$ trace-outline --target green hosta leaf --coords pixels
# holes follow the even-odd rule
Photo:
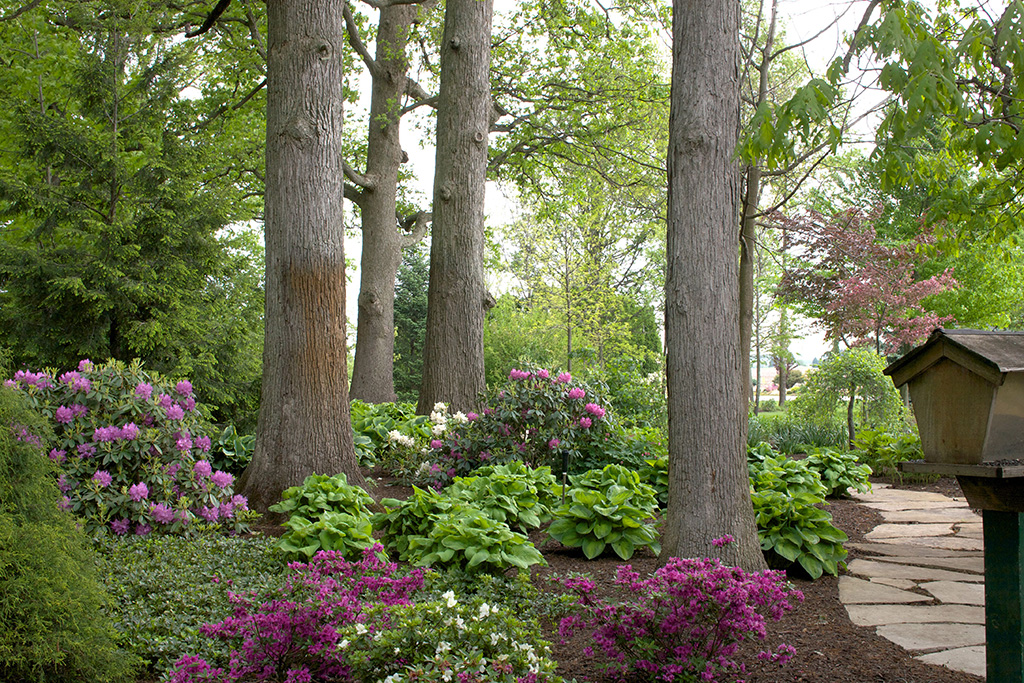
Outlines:
[[[599,539],[604,539],[610,535],[612,531],[612,525],[610,522],[602,520],[593,525],[593,531],[595,536]],[[579,530],[579,526],[578,525],[576,530],[580,533],[585,533]]]
[[[812,555],[808,554],[801,554],[798,559],[799,563],[812,579],[817,579],[822,575],[824,568],[823,563],[818,559]]]
[[[626,560],[630,559],[634,553],[636,548],[635,548],[634,544],[627,539],[620,539],[611,543],[611,545],[614,551],[621,559]]]
[[[606,546],[606,542],[593,538],[586,538],[582,544],[583,552],[588,559],[593,559],[601,555]]]
[[[796,561],[802,554],[800,546],[785,538],[779,538],[774,544],[773,548],[776,553],[787,560],[792,561]]]
[[[471,568],[475,567],[484,562],[490,561],[491,553],[485,549],[478,549],[470,555],[467,551],[467,557],[470,558],[467,566]]]

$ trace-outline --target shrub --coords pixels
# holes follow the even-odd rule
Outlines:
[[[826,489],[825,498],[847,496],[850,488],[865,493],[871,490],[869,478],[872,472],[870,467],[859,462],[856,455],[831,449],[816,449],[806,459],[808,466],[815,470],[820,476],[822,482]]]
[[[242,435],[238,433],[234,425],[228,424],[212,444],[209,459],[214,469],[223,470],[238,476],[247,467],[251,460],[255,444],[255,435],[249,434]]]
[[[249,518],[245,497],[232,494],[233,474],[214,470],[207,456],[212,444],[210,438],[201,434],[208,428],[200,406],[194,399],[191,383],[184,379],[173,385],[156,374],[143,371],[138,360],[127,366],[117,361],[98,366],[84,359],[76,370],[55,377],[50,374],[19,371],[7,384],[20,390],[39,414],[51,421],[57,442],[48,455],[59,464],[65,507],[82,517],[87,532],[106,527],[121,536],[131,531],[142,536],[152,531],[182,533],[198,518],[223,524],[235,533],[246,530]]]
[[[409,681],[431,682],[490,683],[497,681],[561,681],[553,675],[556,665],[535,621],[525,619],[510,609],[481,600],[461,601],[454,591],[449,591],[436,600],[409,605],[386,606],[374,605],[364,612],[365,621],[342,628],[340,647],[346,654],[352,680],[397,683]]]
[[[162,676],[184,655],[195,654],[218,666],[227,665],[227,659],[220,645],[199,631],[204,624],[218,621],[232,610],[228,592],[268,591],[283,586],[285,567],[273,539],[264,536],[230,537],[204,532],[188,538],[170,535],[101,540],[100,573],[114,599],[112,620],[133,653],[145,659],[154,677]]]
[[[614,677],[625,680],[736,681],[743,672],[741,665],[733,659],[741,643],[752,638],[765,639],[768,619],[776,621],[792,608],[792,601],[803,599],[802,593],[789,588],[782,573],[772,571],[749,574],[738,568],[724,566],[718,559],[689,559],[672,558],[645,581],[628,565],[618,567],[616,583],[628,591],[629,597],[617,603],[610,603],[593,596],[594,582],[578,577],[566,580],[564,584],[579,595],[580,613],[562,620],[559,631],[564,638],[583,630],[591,632],[596,648],[604,658],[606,667]],[[794,649],[783,644],[775,652],[761,651],[758,659],[783,663],[795,653]],[[594,648],[588,648],[588,653],[595,657]]]
[[[654,488],[641,482],[638,474],[618,465],[609,465],[601,470],[594,470],[572,478],[573,486],[568,495],[569,500],[556,511],[555,520],[548,529],[549,535],[567,547],[581,547],[588,560],[598,557],[610,546],[621,559],[630,559],[638,547],[650,547],[655,554],[661,552],[656,530],[647,521],[654,517],[657,509],[657,501]]]
[[[379,464],[393,474],[405,479],[415,472],[423,458],[420,451],[434,435],[433,429],[441,424],[443,432],[448,419],[447,408],[442,403],[435,406],[433,420],[425,416],[417,415],[415,405],[407,403],[391,403],[369,404],[355,399],[351,405],[352,423],[361,465],[367,467]],[[410,454],[418,462],[408,463]]]
[[[133,678],[136,660],[117,647],[115,632],[105,612],[110,600],[96,574],[94,554],[86,538],[69,514],[59,509],[60,494],[54,482],[54,465],[42,452],[44,443],[53,438],[48,426],[9,388],[0,387],[0,597],[0,681],[118,681]]]
[[[481,414],[471,413],[466,415],[467,423],[452,430],[444,438],[431,440],[431,474],[435,485],[440,486],[449,482],[456,476],[464,476],[481,466],[520,460],[532,465],[550,464],[553,468],[559,466],[559,454],[566,451],[573,460],[603,448],[607,418],[606,410],[596,403],[593,391],[573,383],[570,373],[562,373],[554,377],[546,370],[527,371],[514,369],[509,374],[509,384],[485,397],[486,407]]]
[[[423,572],[417,569],[407,575],[398,574],[396,565],[381,562],[379,547],[366,550],[360,563],[349,562],[335,552],[320,552],[308,563],[294,563],[283,588],[251,594],[232,594],[233,614],[217,623],[204,626],[201,632],[223,642],[230,653],[228,666],[221,668],[196,655],[188,655],[177,662],[168,680],[172,683],[240,683],[244,681],[282,681],[347,680],[350,669],[340,633],[345,627],[365,622],[365,610],[374,604],[393,605],[410,604],[412,594],[423,585]]]
[[[859,453],[859,460],[869,466],[874,473],[899,479],[901,482],[903,476],[898,466],[900,462],[924,458],[919,437],[915,434],[893,434],[885,431],[873,430],[861,430],[855,438],[854,445]]]
[[[287,514],[288,518],[283,525],[287,530],[276,545],[291,559],[309,559],[320,550],[337,551],[342,557],[353,558],[361,555],[363,550],[375,544],[369,506],[375,502],[362,488],[348,484],[344,473],[332,476],[311,474],[300,484],[282,491],[282,501],[268,508],[272,512]]]

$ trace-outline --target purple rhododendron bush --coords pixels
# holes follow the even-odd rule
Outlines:
[[[739,568],[724,565],[717,559],[705,558],[683,559],[673,557],[652,576],[644,580],[628,565],[618,566],[616,582],[631,597],[614,604],[593,596],[594,583],[586,578],[575,577],[564,580],[563,585],[578,594],[581,611],[561,620],[559,631],[563,639],[581,631],[591,633],[597,649],[588,646],[586,653],[602,659],[611,675],[622,680],[704,681],[733,682],[746,673],[745,666],[734,659],[742,642],[751,638],[763,640],[767,637],[767,619],[778,621],[804,595],[790,588],[783,571],[748,573]],[[791,646],[782,645],[774,652],[764,650],[758,653],[758,661],[784,664],[795,652]],[[730,536],[713,541],[719,545],[731,542]]]
[[[115,360],[99,366],[86,359],[74,370],[61,373],[19,371],[4,384],[23,393],[33,408],[51,422],[57,440],[47,455],[59,465],[63,506],[83,519],[86,532],[107,528],[116,534],[181,533],[197,520],[221,524],[235,533],[246,530],[247,508],[245,497],[233,494],[233,474],[214,470],[207,457],[211,447],[208,425],[188,379],[172,383],[153,372],[144,372],[139,361],[126,365]]]

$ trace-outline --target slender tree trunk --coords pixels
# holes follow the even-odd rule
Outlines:
[[[747,392],[740,390],[750,362],[742,356],[739,340],[738,260],[735,227],[738,219],[739,179],[733,156],[739,132],[739,0],[675,0],[673,7],[673,65],[668,160],[666,327],[670,472],[669,498],[662,557],[720,556],[727,562],[752,570],[766,567],[756,536],[745,457],[746,414],[740,410]],[[735,541],[718,549],[711,540],[730,534]]]
[[[485,387],[483,348],[483,320],[488,302],[483,273],[484,231],[484,201],[491,104],[489,76],[491,23],[493,0],[449,0],[446,5],[440,62],[432,240],[426,338],[424,348],[423,380],[417,410],[427,414],[436,401],[448,401],[453,411],[475,408],[479,394]]]
[[[848,402],[847,413],[848,442],[850,450],[854,449],[855,426],[854,423],[856,392],[856,385],[851,385],[850,396]]]
[[[342,134],[344,23],[341,3],[331,0],[275,0],[268,3],[268,68],[265,221],[266,265],[265,341],[262,395],[254,457],[239,483],[253,508],[261,511],[278,500],[282,489],[299,483],[311,473],[345,473],[353,484],[364,483],[355,456],[349,410],[347,377],[342,192]]]
[[[400,264],[404,237],[399,231],[397,219],[397,199],[398,173],[403,160],[400,138],[400,106],[405,92],[408,66],[406,51],[411,27],[420,8],[414,5],[392,5],[381,9],[376,39],[376,61],[378,72],[373,74],[368,136],[366,176],[374,185],[364,191],[359,201],[362,230],[361,282],[358,303],[357,337],[350,397],[373,403],[394,401],[394,305],[396,274]]]

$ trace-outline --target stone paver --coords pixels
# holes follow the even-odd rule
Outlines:
[[[878,634],[908,650],[922,661],[981,676],[986,674],[985,649],[984,564],[981,517],[969,509],[964,499],[954,499],[935,493],[877,487],[870,493],[852,495],[859,503],[879,511],[885,521],[866,535],[868,542],[848,544],[862,555],[849,563],[847,574],[840,578],[840,596],[854,624],[875,628]]]
[[[983,677],[986,677],[986,651],[983,645],[968,647],[956,648],[919,656],[915,658],[927,663],[938,665]]]
[[[985,644],[985,629],[983,625],[955,623],[935,623],[905,624],[880,625],[876,630],[879,634],[907,650],[925,652],[931,652]]]
[[[869,540],[878,540],[895,538],[899,539],[944,536],[953,534],[953,522],[933,524],[892,524],[886,523],[880,525],[864,536]]]
[[[984,606],[984,586],[980,584],[965,583],[950,581],[937,581],[923,583],[919,586],[940,601],[946,603]]]
[[[985,621],[984,609],[979,607],[943,604],[935,605],[911,605],[867,604],[855,605],[851,604],[846,607],[852,622],[862,626],[878,626],[890,624],[921,623],[967,623],[983,625]]]

